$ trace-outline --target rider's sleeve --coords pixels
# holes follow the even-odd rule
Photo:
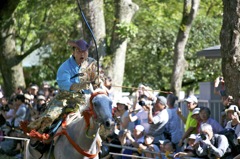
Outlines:
[[[72,58],[70,58],[70,59],[64,62],[59,68],[57,74],[57,79],[56,79],[60,90],[65,90],[70,91],[70,88],[73,83],[79,83],[79,78],[70,78],[72,77],[78,73],[79,67],[74,63],[72,62],[74,62]]]

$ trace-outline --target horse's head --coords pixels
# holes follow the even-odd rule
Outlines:
[[[93,110],[96,118],[99,123],[103,124],[105,128],[109,129],[110,128],[114,125],[114,123],[112,115],[112,101],[106,94],[106,93],[99,91],[101,92],[95,92],[97,93],[93,96],[91,101],[92,103]]]

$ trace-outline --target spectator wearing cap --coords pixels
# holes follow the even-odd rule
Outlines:
[[[240,145],[240,122],[239,118],[240,112],[238,108],[238,106],[234,105],[229,105],[231,106],[227,109],[225,111],[227,115],[227,117],[231,120],[229,121],[228,121],[225,128],[229,128],[234,129],[235,133],[237,137],[237,141],[233,141],[237,144]]]
[[[177,107],[175,107],[175,102],[177,99],[177,97],[173,94],[169,94],[167,97],[167,103],[168,107],[167,109],[169,117],[169,120],[167,124],[166,125],[165,134],[169,134],[165,136],[170,136],[167,139],[169,140],[175,145],[177,153],[181,149],[178,145],[179,142],[183,134],[181,127],[181,121],[178,115],[177,114]]]
[[[147,105],[146,107],[148,110],[148,121],[150,125],[149,131],[148,134],[153,136],[154,138],[154,144],[158,144],[159,139],[160,140],[164,140],[165,138],[163,133],[165,128],[165,126],[169,119],[168,113],[166,108],[168,107],[167,104],[167,99],[163,96],[157,96],[156,99],[157,99],[152,109],[152,105]]]
[[[131,107],[131,103],[132,104],[129,98],[127,97],[122,97],[122,98],[118,100],[116,104],[117,104],[117,112],[120,118],[120,130],[124,130],[127,129],[131,131],[133,131],[134,127],[134,123],[130,121],[128,116],[130,107]]]
[[[131,145],[132,145],[137,148],[139,148],[139,144],[143,143],[144,141],[144,135],[145,135],[144,131],[144,127],[141,125],[136,125],[132,134],[131,136],[131,131],[127,131],[126,134],[126,139],[128,139],[130,141]]]
[[[207,107],[201,107],[200,110],[199,114],[202,121],[201,124],[206,123],[211,125],[212,127],[212,129],[214,133],[218,133],[223,130],[223,127],[214,119],[210,117],[211,113],[210,109]]]
[[[46,82],[44,82],[42,86],[43,95],[44,95],[46,99],[48,99],[50,95],[50,85]]]
[[[195,148],[194,150],[194,145],[196,138],[197,135],[196,134],[192,134],[188,137],[187,142],[188,146],[181,152],[176,153],[174,156],[174,158],[179,157],[195,157],[196,155]]]
[[[123,134],[122,136],[121,134],[119,135],[123,137],[120,137],[121,144],[127,146],[138,148],[140,147],[140,145],[144,143],[144,127],[141,125],[136,125],[133,131],[133,133],[130,132],[132,131],[126,130],[121,130],[120,132],[124,133]],[[128,149],[123,149],[123,154],[137,155],[141,155],[139,153]],[[124,156],[123,158],[125,158]]]
[[[202,120],[200,117],[199,112],[200,112],[200,108],[198,107],[194,109],[192,113],[192,118],[196,120],[197,121],[197,125],[196,130],[197,128],[197,133],[200,133],[200,127]]]
[[[39,89],[38,85],[34,84],[33,83],[30,87],[30,92],[29,93],[34,96],[37,96],[38,94]]]
[[[42,114],[46,109],[46,97],[42,95],[38,95],[37,98],[37,106],[39,114]]]
[[[189,111],[187,118],[183,116],[180,108],[179,107],[177,112],[179,116],[185,125],[185,131],[180,141],[179,142],[178,146],[182,146],[184,142],[184,140],[188,138],[190,134],[195,133],[196,133],[197,122],[196,120],[192,118],[192,112],[198,105],[198,100],[195,95],[190,95],[189,97],[184,100],[187,102],[187,107]]]
[[[24,94],[25,99],[25,103],[27,107],[28,111],[27,112],[27,116],[28,114],[27,119],[29,121],[33,121],[38,117],[39,113],[37,110],[37,109],[34,108],[32,104],[33,102],[33,97],[34,99],[33,95],[31,95],[27,93]]]

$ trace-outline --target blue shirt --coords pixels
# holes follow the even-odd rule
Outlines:
[[[77,74],[78,74],[80,68],[73,57],[72,55],[71,57],[64,62],[59,68],[57,72],[57,82],[60,89],[61,90],[65,90],[70,91],[70,88],[73,83],[80,83],[79,78],[70,78]]]

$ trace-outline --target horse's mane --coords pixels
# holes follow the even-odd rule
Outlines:
[[[94,92],[93,90],[91,94],[84,94],[84,96],[82,96],[86,99],[85,100],[86,105],[84,106],[80,106],[79,110],[80,114],[85,110],[90,108],[90,98],[92,94],[99,92],[106,92],[106,91],[100,88],[95,89]]]

